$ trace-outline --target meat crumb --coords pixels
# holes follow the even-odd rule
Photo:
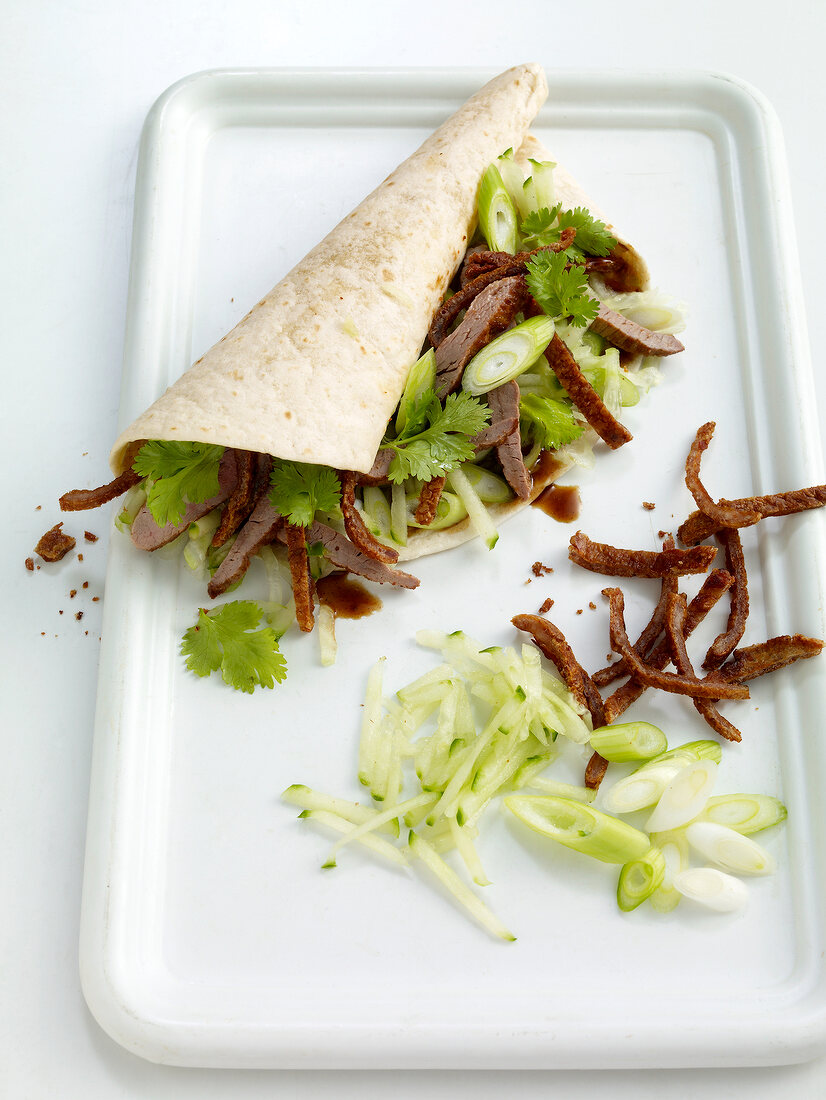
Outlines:
[[[541,605],[538,610],[538,614],[543,615],[549,611],[553,605],[554,601],[549,596]]]
[[[83,561],[83,555],[84,554],[80,553],[78,555],[78,561],[81,562]]]
[[[84,539],[88,542],[93,543],[98,541],[98,536],[88,531],[84,531]]]
[[[95,596],[93,597],[92,598],[92,602],[98,602],[100,598],[101,597]]]
[[[553,573],[553,568],[545,565],[540,561],[535,561],[531,567],[533,575],[536,577],[540,577],[544,574],[545,575]]]
[[[579,615],[583,614],[583,609],[577,609],[576,614]]]
[[[654,502],[643,501],[641,506],[646,510],[650,510],[648,511],[654,510],[656,506]]]
[[[35,547],[35,552],[44,560],[48,562],[55,562],[61,560],[76,544],[76,540],[62,531],[63,522],[59,522],[42,536]]]
[[[25,568],[29,571],[34,571],[34,564],[33,559],[30,557],[25,559]]]
[[[82,588],[87,590],[89,583],[88,581],[84,581],[82,584]]]
[[[593,602],[589,602],[589,605],[588,605],[591,610],[596,610],[596,604]]]
[[[59,609],[59,615],[63,615],[64,611],[61,609]]]
[[[42,507],[41,505],[37,505],[35,510],[39,510],[38,511],[42,509]]]
[[[661,539],[666,537],[668,533],[669,532],[663,531],[665,530],[661,530],[659,531],[658,532],[658,537]]]
[[[74,598],[77,594],[77,590],[76,589],[72,589],[69,594],[70,598]]]
[[[79,611],[75,614],[75,619],[78,621],[82,620],[84,614],[83,610]]]

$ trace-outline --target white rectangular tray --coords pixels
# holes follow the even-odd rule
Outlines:
[[[135,552],[127,539],[113,535],[107,586],[82,916],[81,973],[87,1003],[111,1037],[147,1059],[183,1065],[250,1067],[604,1067],[767,1064],[806,1059],[822,1051],[826,1029],[824,972],[823,662],[806,662],[754,684],[753,699],[731,716],[745,730],[742,746],[725,745],[719,789],[775,792],[790,804],[789,824],[767,840],[781,863],[778,875],[755,883],[749,908],[739,916],[715,918],[682,906],[665,918],[644,908],[622,916],[614,902],[615,871],[533,842],[499,813],[490,813],[478,845],[491,880],[485,899],[519,938],[513,945],[492,941],[415,872],[400,874],[346,851],[334,873],[318,869],[329,845],[278,798],[293,781],[356,798],[355,753],[366,671],[384,653],[390,689],[432,662],[411,640],[418,628],[464,629],[489,643],[514,644],[511,615],[536,609],[546,596],[586,668],[600,667],[609,648],[601,579],[567,563],[568,529],[532,508],[505,526],[492,554],[474,544],[416,564],[423,584],[415,593],[384,592],[384,610],[365,621],[338,623],[339,661],[331,670],[319,667],[316,636],[286,636],[289,679],[274,691],[245,697],[185,672],[177,644],[206,595],[175,563]],[[691,304],[685,354],[665,364],[663,383],[627,414],[635,442],[566,479],[582,486],[581,528],[598,540],[654,548],[660,528],[672,530],[693,506],[681,480],[684,457],[697,426],[711,418],[719,425],[704,467],[712,492],[730,497],[823,481],[781,142],[773,115],[756,93],[720,75],[556,74],[535,131],[647,258],[655,284]],[[489,75],[481,71],[217,72],[190,77],[166,92],[147,120],[139,166],[121,418],[126,424],[239,318],[275,281]],[[793,630],[823,636],[824,515],[814,513],[745,533],[753,604],[746,642]],[[685,701],[648,695],[633,712],[663,725],[673,742],[706,735],[706,728]],[[626,585],[631,631],[647,617],[652,581]],[[554,574],[528,583],[536,559],[553,566]]]

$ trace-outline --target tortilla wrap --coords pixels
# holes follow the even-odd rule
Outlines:
[[[529,63],[506,71],[485,85],[351,213],[224,337],[118,437],[109,459],[116,475],[126,466],[126,446],[135,440],[160,439],[213,443],[341,469],[369,472],[390,418],[400,398],[410,366],[417,359],[432,318],[464,254],[474,225],[478,188],[483,171],[505,148],[518,148],[548,93],[542,67]]]
[[[648,289],[649,273],[644,261],[630,244],[618,235],[610,220],[586,194],[570,173],[557,164],[553,172],[556,199],[566,210],[581,206],[587,208],[591,214],[605,222],[618,241],[613,255],[620,255],[628,264],[633,278],[640,290]],[[439,531],[420,530],[409,534],[407,545],[399,549],[399,561],[408,561],[455,547],[476,537],[476,532],[468,518],[453,526]],[[504,504],[488,506],[488,511],[497,526],[528,505],[539,496],[544,489],[568,470],[573,463],[558,461],[553,469],[544,476],[534,478],[531,497],[526,501],[515,499]],[[528,134],[514,157],[526,174],[530,174],[529,160],[552,161],[553,156],[534,135]],[[606,296],[608,292],[602,289],[596,276],[592,276],[590,281],[597,295]],[[592,434],[594,443],[598,438],[591,429],[586,430]]]

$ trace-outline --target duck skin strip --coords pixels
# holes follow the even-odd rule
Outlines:
[[[352,471],[343,471],[339,474],[341,486],[341,508],[345,529],[350,540],[365,555],[385,564],[395,564],[398,560],[398,552],[378,541],[367,528],[362,517],[355,504],[355,487],[361,475]]]
[[[733,583],[733,577],[724,570],[718,569],[711,572],[694,598],[689,603],[685,622],[683,626],[683,634],[686,639],[702,621]],[[605,701],[604,705],[608,723],[613,722],[633,704],[647,689],[647,685],[632,677],[612,693]],[[647,666],[659,671],[666,668],[671,660],[671,654],[667,640],[663,639],[655,646],[646,659]]]
[[[295,607],[296,619],[302,632],[312,632],[314,625],[314,585],[309,568],[309,561],[305,539],[306,531],[304,527],[287,523],[284,527]]]
[[[720,506],[730,507],[740,512],[758,511],[761,519],[785,516],[821,507],[826,503],[826,485],[819,485],[780,493],[733,500],[720,499]],[[693,546],[714,535],[722,526],[699,511],[694,511],[680,527],[677,534],[682,543],[687,546]]]
[[[659,551],[628,550],[593,541],[580,530],[571,537],[569,547],[569,559],[577,565],[603,575],[644,578],[661,578],[669,574],[680,575],[705,573],[716,555],[716,549],[711,546],[700,546],[685,550],[670,548]]]
[[[727,682],[744,682],[775,671],[799,660],[817,656],[822,650],[824,644],[822,640],[799,634],[774,637],[763,642],[735,650],[730,659],[720,669],[711,675]]]
[[[590,426],[611,449],[617,449],[634,438],[630,432],[614,417],[583,373],[564,341],[555,333],[544,354],[558,380],[570,397],[576,407],[585,418]]]
[[[587,708],[591,715],[594,728],[605,725],[606,721],[601,697],[589,675],[579,663],[561,631],[552,623],[538,615],[523,614],[515,616],[511,621],[515,627],[530,634],[534,642],[547,658],[556,666],[566,685],[579,704]]]
[[[715,422],[708,422],[699,428],[691,445],[685,466],[685,483],[699,510],[720,527],[738,528],[750,526],[759,521],[760,513],[751,507],[739,508],[730,504],[714,501],[704,486],[700,478],[700,469],[702,457],[710,442],[715,428]]]
[[[727,683],[711,678],[698,679],[658,670],[642,661],[634,651],[627,636],[624,620],[624,596],[618,588],[605,588],[602,594],[609,600],[610,614],[610,635],[612,649],[625,658],[635,677],[647,686],[695,698],[714,700],[724,698],[749,699],[748,689],[739,684]]]
[[[216,548],[222,546],[242,525],[249,518],[255,504],[256,476],[256,460],[253,452],[236,449],[236,463],[237,479],[236,484],[223,509],[218,527],[213,536],[211,545]]]
[[[724,548],[726,569],[735,579],[730,591],[730,609],[726,629],[716,637],[707,651],[702,667],[708,670],[716,669],[727,659],[744,635],[749,611],[749,599],[748,580],[741,540],[736,529],[724,528],[718,532],[716,537]]]
[[[676,592],[670,595],[667,602],[667,610],[665,626],[666,634],[674,665],[681,676],[696,678],[692,663],[688,654],[685,641],[684,626],[686,618],[686,599],[684,594]],[[692,699],[695,708],[713,730],[727,740],[738,742],[742,740],[740,731],[720,713],[710,699]]]
[[[422,486],[414,517],[417,523],[428,527],[436,517],[438,506],[446,480],[446,476],[440,476],[432,479]]]

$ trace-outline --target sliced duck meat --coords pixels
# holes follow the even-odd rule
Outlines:
[[[662,578],[672,574],[676,576],[706,573],[716,555],[716,548],[709,546],[700,546],[685,550],[675,549],[672,545],[660,551],[651,551],[621,548],[591,540],[584,532],[578,531],[570,538],[568,557],[574,564],[594,572],[609,576],[648,578]]]
[[[564,341],[555,333],[545,353],[547,359],[558,380],[589,424],[611,449],[616,449],[633,439],[631,434],[613,415],[605,405],[599,395],[586,378]]]
[[[296,620],[302,632],[311,632],[314,626],[314,607],[315,587],[310,572],[306,541],[307,528],[286,523],[284,529],[295,607]]]
[[[513,260],[514,256],[510,253],[489,250],[483,246],[475,246],[467,252],[460,276],[460,284],[462,288],[479,276],[494,270]]]
[[[355,503],[355,487],[359,475],[352,471],[340,471],[341,494],[340,505],[346,531],[349,538],[358,549],[372,559],[387,564],[394,564],[398,559],[398,552],[378,541],[366,526],[364,520]]]
[[[358,484],[372,486],[386,484],[389,479],[389,468],[395,452],[390,448],[383,448],[378,451],[370,471],[365,474],[358,474]]]
[[[705,487],[700,477],[700,469],[702,457],[710,442],[715,429],[715,422],[707,422],[699,428],[691,445],[685,466],[685,483],[693,497],[699,510],[722,528],[739,528],[753,525],[759,521],[762,515],[755,509],[750,507],[741,508],[714,500]]]
[[[255,504],[256,476],[256,456],[253,452],[235,449],[237,476],[236,486],[225,504],[218,527],[213,535],[212,547],[220,547],[235,533],[252,513]]]
[[[503,443],[519,426],[519,416],[501,416],[492,420],[492,422],[472,439],[473,446],[477,453]],[[495,416],[492,409],[491,416]]]
[[[523,252],[511,257],[499,267],[484,273],[471,280],[441,306],[434,317],[429,330],[429,339],[434,348],[438,348],[447,335],[448,330],[460,313],[464,309],[488,286],[492,283],[513,275],[525,275],[527,262],[539,252],[546,251],[556,252],[563,251],[572,244],[575,236],[575,230],[571,228],[563,230],[559,241],[549,246],[528,252]]]
[[[400,570],[394,569],[365,555],[343,534],[320,522],[314,522],[307,531],[307,541],[311,544],[319,542],[323,545],[327,557],[334,566],[378,583],[389,583],[395,586],[411,589],[417,588],[420,583],[419,579]],[[279,532],[279,538],[283,538],[283,533]]]
[[[421,490],[414,517],[417,523],[428,527],[436,517],[438,506],[446,480],[446,476],[439,476],[432,479],[423,486]]]
[[[487,395],[493,421],[516,418],[516,426],[495,449],[506,480],[520,500],[530,500],[532,485],[531,477],[525,465],[522,452],[519,424],[519,409],[520,393],[518,385],[515,380],[511,380],[490,391]]]
[[[143,550],[152,551],[170,543],[187,529],[189,524],[202,517],[229,498],[237,482],[235,450],[227,449],[222,456],[219,468],[219,489],[217,493],[205,501],[188,503],[181,520],[176,524],[170,523],[162,528],[156,523],[147,505],[143,506],[133,521],[131,529],[131,538],[135,546]]]
[[[136,455],[144,444],[145,440],[138,440],[129,445],[124,456],[124,468],[121,474],[107,484],[91,489],[78,489],[67,492],[58,499],[61,511],[73,511],[94,509],[117,498],[142,480],[141,476],[132,469],[132,463]]]
[[[621,314],[601,304],[597,316],[591,324],[590,329],[616,347],[624,351],[645,356],[667,356],[684,351],[684,346],[676,337],[669,333],[652,331],[632,321]]]
[[[509,327],[526,302],[527,292],[524,277],[517,275],[501,279],[481,291],[470,304],[462,321],[456,329],[440,343],[435,352],[437,370],[435,388],[438,395],[442,399],[459,388],[465,367],[474,355]]]
[[[259,549],[273,541],[284,521],[282,516],[272,506],[265,495],[259,500],[252,513],[241,528],[228,554],[210,579],[207,590],[210,597],[214,598],[224,593],[246,573],[252,557]]]
[[[826,502],[826,485],[819,485],[779,493],[732,500],[721,499],[718,503],[723,506],[732,506],[740,513],[757,512],[761,519],[791,515],[806,510],[822,507]],[[683,543],[688,546],[694,545],[713,535],[722,526],[699,511],[694,511],[678,529],[678,536]]]

